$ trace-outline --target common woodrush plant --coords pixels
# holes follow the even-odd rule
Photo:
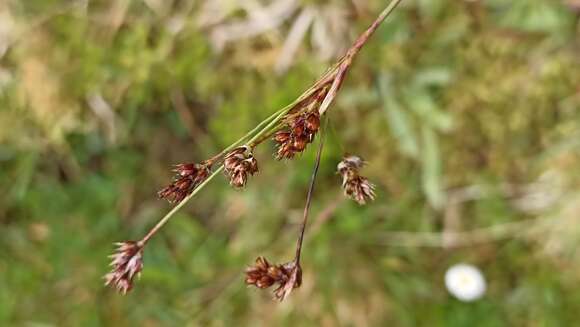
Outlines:
[[[170,184],[158,192],[159,197],[176,204],[143,238],[137,241],[118,242],[116,251],[111,257],[112,271],[105,276],[105,284],[113,287],[124,294],[132,289],[135,279],[143,269],[143,252],[150,239],[194,196],[199,192],[215,177],[223,171],[233,187],[243,188],[250,177],[258,172],[258,163],[253,154],[255,148],[270,138],[277,144],[276,160],[288,160],[303,152],[325,126],[321,121],[338,93],[355,57],[381,24],[394,10],[402,0],[392,0],[365,32],[361,34],[343,56],[330,68],[309,88],[293,102],[269,116],[245,135],[214,156],[199,163],[184,163],[174,166],[175,178]],[[296,245],[296,251],[293,260],[283,264],[272,264],[262,256],[257,257],[254,265],[246,269],[245,283],[262,289],[277,285],[274,291],[276,299],[283,300],[302,283],[302,269],[300,261],[304,236],[308,219],[308,215],[323,149],[324,140],[321,136],[309,188],[301,225]],[[347,156],[338,166],[339,173],[342,177],[345,194],[361,205],[375,198],[374,185],[358,174],[358,169],[362,167],[362,160],[355,156]]]

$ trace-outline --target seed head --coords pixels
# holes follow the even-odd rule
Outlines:
[[[368,200],[374,200],[375,196],[375,185],[359,174],[359,169],[363,167],[364,162],[359,156],[347,156],[337,165],[338,172],[342,177],[342,188],[343,186],[345,196],[355,200],[358,204],[362,205],[366,204]]]
[[[274,137],[274,141],[278,144],[278,148],[276,156],[277,160],[285,159],[289,159],[293,158],[295,154],[304,151],[307,145],[313,141],[316,134],[320,127],[320,116],[317,110],[310,112],[302,112],[290,117],[287,129],[277,132]]]
[[[247,181],[249,175],[253,175],[258,172],[258,166],[257,161],[254,157],[249,147],[245,146],[241,146],[233,150],[225,156],[224,163],[224,172],[229,179],[232,186],[239,188],[244,187]]]
[[[114,254],[109,257],[113,259],[111,263],[112,268],[111,272],[105,275],[105,285],[113,287],[123,294],[125,294],[132,289],[134,277],[139,275],[143,267],[143,262],[142,258],[143,250],[143,245],[133,241],[126,241],[117,243],[116,242],[117,248]]]
[[[295,288],[300,287],[302,280],[302,271],[299,264],[294,261],[279,265],[272,265],[263,257],[258,257],[254,265],[246,269],[246,274],[245,283],[248,285],[253,285],[261,289],[266,289],[277,283],[277,287],[274,291],[275,298],[282,302],[291,292]]]
[[[158,196],[167,200],[172,203],[179,203],[186,197],[200,184],[210,175],[210,164],[206,162],[200,164],[196,163],[185,163],[176,165],[173,171],[176,173],[172,183],[158,192]]]

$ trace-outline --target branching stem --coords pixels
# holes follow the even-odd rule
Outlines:
[[[299,265],[300,261],[302,246],[304,238],[307,223],[308,219],[308,215],[311,204],[316,178],[319,170],[320,163],[324,142],[324,137],[323,133],[325,132],[326,128],[324,128],[319,141],[319,145],[315,162],[314,168],[312,174],[308,191],[307,196],[306,202],[303,214],[303,220],[300,228],[299,235],[297,241],[295,259],[296,264]]]
[[[356,41],[343,57],[333,66],[324,73],[314,84],[292,103],[285,107],[277,111],[260,123],[245,135],[216,155],[206,161],[210,166],[219,161],[232,149],[243,144],[247,144],[252,148],[267,139],[267,136],[271,136],[273,132],[280,128],[280,124],[286,115],[296,108],[300,107],[302,102],[314,96],[321,90],[328,87],[328,91],[318,110],[321,115],[327,110],[337,93],[355,56],[381,24],[393,11],[402,0],[392,0],[371,25]],[[214,178],[224,167],[220,166],[202,183],[198,186],[161,219],[147,234],[139,243],[144,245],[177,212],[194,196]],[[297,245],[296,260],[299,261],[302,244],[312,192],[314,187],[314,180],[318,170],[323,141],[321,137],[316,163],[311,182],[304,214],[304,219]]]

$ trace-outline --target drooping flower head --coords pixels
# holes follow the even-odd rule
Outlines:
[[[105,276],[105,285],[111,286],[115,288],[121,293],[125,294],[132,289],[134,278],[139,275],[143,267],[143,246],[139,242],[129,241],[116,243],[117,248],[114,254],[109,257],[113,259],[110,265],[112,266],[112,271]]]
[[[358,156],[349,155],[349,156],[344,157],[337,167],[338,172],[342,177],[342,188],[343,186],[345,196],[355,200],[358,204],[362,205],[366,204],[369,200],[374,200],[375,196],[375,187],[373,183],[369,182],[367,178],[360,175],[359,171],[364,165],[364,161]]]

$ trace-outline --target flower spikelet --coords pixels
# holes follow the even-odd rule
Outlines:
[[[337,165],[338,172],[342,177],[342,186],[344,190],[344,195],[356,201],[360,205],[364,205],[370,200],[374,200],[375,196],[375,186],[373,183],[369,182],[367,178],[360,175],[359,170],[364,166],[364,162],[359,156],[348,155]]]
[[[186,197],[210,175],[210,164],[205,162],[203,163],[189,163],[179,164],[175,166],[174,171],[176,174],[172,183],[158,192],[158,196],[167,200],[172,203],[179,203]]]
[[[121,293],[125,294],[132,289],[135,276],[139,275],[143,267],[143,245],[137,242],[130,241],[116,243],[117,248],[114,254],[109,257],[112,259],[111,265],[113,270],[105,276],[105,285],[109,285],[115,288]]]
[[[305,150],[306,146],[314,140],[314,138],[320,127],[320,115],[317,110],[312,111],[302,112],[292,115],[289,120],[287,128],[274,134],[274,140],[277,144],[278,148],[276,156],[277,160],[286,159],[292,159],[296,154]]]
[[[254,265],[246,269],[246,274],[245,283],[248,285],[253,285],[261,289],[267,289],[275,284],[278,286],[274,291],[275,298],[281,301],[285,299],[291,292],[295,288],[300,287],[302,280],[302,271],[299,265],[294,261],[283,264],[275,265],[270,264],[264,257],[258,257]]]
[[[258,166],[257,161],[254,157],[249,147],[245,146],[241,146],[233,150],[225,156],[224,163],[224,170],[226,175],[229,179],[231,185],[237,188],[241,188],[245,186],[249,175],[253,175],[258,172]]]

